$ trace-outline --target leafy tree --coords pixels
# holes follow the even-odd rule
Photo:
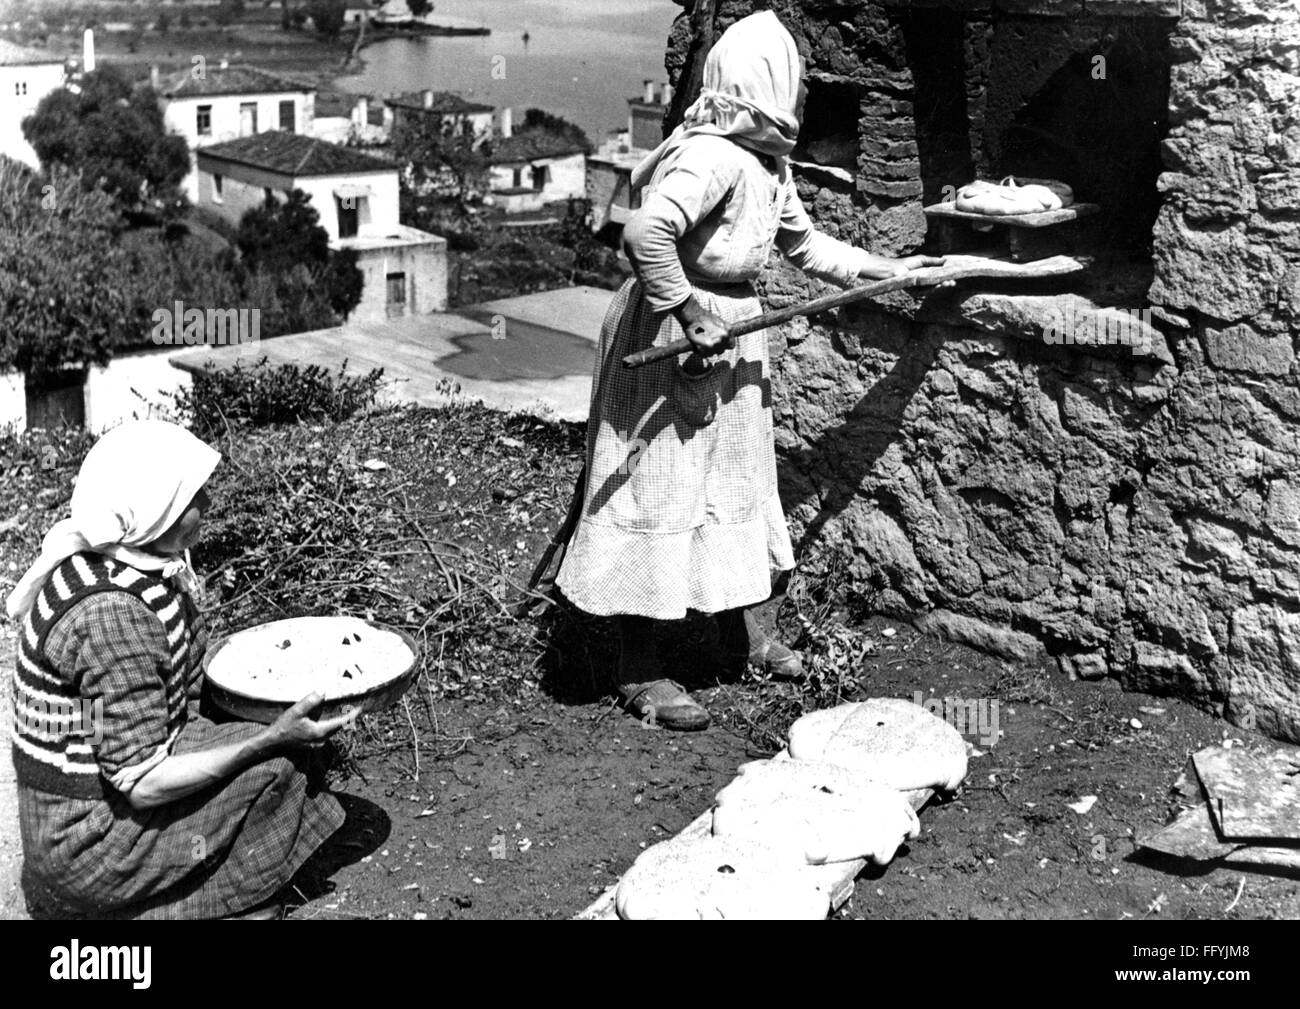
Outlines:
[[[428,0],[406,0],[406,3],[413,17],[420,18],[434,9],[434,4]]]
[[[23,370],[37,387],[54,378],[63,365],[105,364],[134,329],[134,315],[129,295],[134,272],[129,258],[117,242],[123,223],[113,199],[100,188],[86,186],[79,176],[55,165],[45,180],[16,163],[0,157],[0,319],[0,368]]]
[[[109,64],[83,77],[80,93],[60,88],[43,98],[34,113],[23,121],[23,132],[44,165],[59,165],[80,172],[85,187],[101,186],[127,210],[139,210],[151,205],[175,208],[183,201],[178,186],[189,170],[189,153],[184,138],[167,133],[155,93],[148,86],[134,87],[118,67]]]
[[[520,132],[531,130],[541,130],[562,136],[572,141],[586,153],[591,153],[593,148],[585,132],[577,125],[563,118],[536,108],[530,108],[526,110]]]
[[[319,215],[302,190],[293,190],[283,202],[272,196],[260,207],[248,211],[241,220],[235,239],[244,269],[282,279],[276,290],[282,301],[288,300],[300,315],[308,312],[309,295],[323,292],[330,309],[344,316],[359,303],[364,279],[357,265],[356,253],[351,250],[330,250],[327,232],[319,224]]]
[[[353,249],[340,249],[333,252],[322,278],[322,285],[328,296],[331,309],[345,317],[361,300],[364,283],[364,276],[358,265],[358,253]]]
[[[489,164],[480,142],[474,133],[472,121],[464,117],[427,115],[416,112],[400,116],[392,132],[391,142],[396,159],[408,169],[402,173],[403,184],[417,196],[433,195],[463,205],[480,198],[487,187]]]
[[[165,11],[160,11],[155,21],[155,29],[161,35],[165,35],[170,27],[170,19]]]
[[[346,0],[309,0],[306,10],[318,32],[326,38],[332,40],[338,37],[344,25],[346,17]]]

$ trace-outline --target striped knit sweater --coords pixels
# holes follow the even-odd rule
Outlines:
[[[201,673],[202,649],[192,647],[196,635],[187,632],[187,600],[164,580],[100,554],[82,553],[69,558],[52,573],[23,623],[14,681],[15,719],[13,757],[19,783],[43,791],[76,798],[101,798],[104,794],[99,767],[89,738],[93,737],[92,713],[82,702],[79,682],[73,682],[45,659],[44,650],[49,631],[72,606],[93,593],[123,590],[141,599],[162,622],[170,650],[170,672],[165,681],[168,738],[181,729],[187,720],[187,689]]]

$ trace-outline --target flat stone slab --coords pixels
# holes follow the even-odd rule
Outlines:
[[[1165,827],[1138,841],[1140,847],[1171,856],[1201,862],[1217,861],[1224,864],[1291,873],[1300,872],[1300,846],[1225,839],[1219,832],[1210,811],[1206,787],[1199,777],[1195,759],[1189,759],[1186,769],[1175,783],[1174,791],[1188,807]]]
[[[1283,747],[1262,751],[1233,748],[1209,747],[1193,755],[1194,766],[1208,800],[1208,810],[1224,840],[1285,840],[1300,844],[1300,748]]]
[[[346,361],[346,374],[358,375],[383,367],[385,380],[379,399],[387,404],[443,405],[459,395],[497,409],[523,412],[568,421],[583,421],[588,413],[592,371],[601,324],[615,293],[595,288],[576,287],[477,304],[450,312],[406,317],[382,323],[356,324],[225,347],[200,347],[174,355],[173,366],[194,373],[209,365],[223,369],[267,358],[270,364],[316,365],[336,374]]]

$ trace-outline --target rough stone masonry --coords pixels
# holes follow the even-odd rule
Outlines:
[[[1019,163],[1053,168],[1104,207],[1090,247],[1098,265],[1074,286],[934,294],[789,324],[774,335],[774,396],[783,499],[807,565],[846,564],[852,583],[882,610],[992,651],[1027,660],[1051,655],[1070,676],[1119,678],[1127,688],[1185,696],[1276,737],[1300,741],[1300,375],[1300,8],[1291,0],[740,0],[719,0],[717,26],[769,5],[794,33],[807,62],[811,90],[795,178],[821,228],[885,254],[914,252],[928,237],[922,208],[944,189]],[[1088,321],[1122,308],[1151,308],[1150,340],[1141,354],[1104,344]],[[775,261],[762,279],[772,307],[809,298],[817,285]],[[666,66],[676,82],[692,40],[686,11],[669,39]],[[1048,344],[1043,328],[1064,309],[1082,323],[1076,342]],[[1096,55],[1109,58],[1109,74],[1089,91]]]

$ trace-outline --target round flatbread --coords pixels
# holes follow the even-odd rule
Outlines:
[[[1017,180],[1010,176],[996,184],[978,180],[960,188],[953,202],[959,211],[996,216],[1020,215],[1058,209],[1073,203],[1073,193],[1069,186],[1052,180]]]
[[[615,898],[616,911],[624,920],[825,920],[830,910],[830,895],[816,883],[811,870],[778,850],[751,842],[711,836],[700,838],[674,838],[643,851],[620,881]]]
[[[409,671],[416,657],[402,636],[350,616],[294,618],[270,622],[232,634],[209,660],[206,674],[214,684],[242,695],[274,702],[294,703],[313,691],[321,691],[327,700],[367,692],[391,682]]]
[[[717,836],[756,840],[781,849],[810,864],[866,859],[882,865],[890,862],[904,840],[919,835],[919,820],[902,792],[841,766],[819,761],[775,760],[743,764],[737,778],[719,793],[713,815],[713,833]]]
[[[801,717],[790,728],[788,751],[796,759],[827,761],[859,772],[898,790],[932,788],[954,791],[965,777],[967,766],[967,746],[955,728],[920,706],[904,699],[882,698],[820,710]]]

